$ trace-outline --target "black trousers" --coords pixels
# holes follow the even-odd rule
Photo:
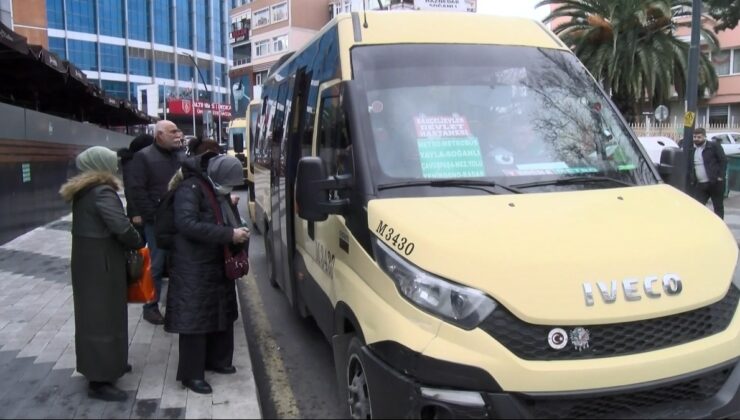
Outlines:
[[[206,368],[218,368],[231,366],[233,362],[234,338],[233,326],[224,331],[202,334],[179,334],[179,362],[177,376],[177,381],[205,379],[204,372]]]
[[[720,218],[724,218],[724,191],[725,189],[724,182],[715,182],[713,183],[698,183],[693,186],[693,197],[705,206],[707,202],[711,198],[714,211]]]

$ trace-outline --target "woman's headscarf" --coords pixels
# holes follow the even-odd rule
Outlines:
[[[235,157],[228,155],[219,155],[209,159],[207,170],[207,175],[215,185],[231,187],[242,185],[244,182],[244,176],[242,163]]]
[[[233,227],[237,227],[241,225],[241,221],[238,220],[231,207],[229,194],[234,186],[242,185],[244,182],[243,168],[241,162],[233,156],[227,155],[217,155],[208,160],[207,175],[216,190],[223,217],[227,224]]]
[[[118,169],[118,158],[116,152],[101,146],[94,146],[87,149],[78,155],[76,159],[76,166],[81,172],[96,171],[107,172],[112,174],[116,174]]]

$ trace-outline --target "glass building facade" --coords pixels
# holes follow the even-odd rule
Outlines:
[[[205,92],[211,92],[215,101],[227,95],[229,50],[226,30],[231,0],[46,0],[46,12],[48,23],[49,49],[84,70],[90,81],[96,82],[111,96],[128,99],[136,104],[139,87],[159,85],[159,91],[171,95],[189,97],[193,91],[199,91],[201,100],[211,100]]]

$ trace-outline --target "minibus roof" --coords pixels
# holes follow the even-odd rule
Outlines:
[[[339,14],[336,19],[339,23],[341,39],[346,39],[341,31],[350,30],[355,44],[429,43],[491,44],[512,45],[564,49],[568,49],[560,40],[547,30],[541,22],[532,19],[472,13],[454,12],[388,11],[369,11],[365,13],[361,11],[351,14]],[[359,18],[359,28],[361,37],[357,37],[353,25],[353,14]]]
[[[278,67],[272,70],[269,78],[273,78],[280,69],[300,55],[302,51],[331,28],[337,26],[340,38],[343,73],[348,75],[349,63],[349,50],[356,45],[406,44],[411,43],[446,44],[478,44],[505,45],[550,48],[571,51],[561,41],[540,22],[534,19],[459,12],[386,11],[341,13],[328,23],[305,45]]]

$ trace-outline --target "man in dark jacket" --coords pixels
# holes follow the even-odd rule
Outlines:
[[[724,215],[724,208],[723,204],[725,187],[724,184],[727,164],[727,160],[723,149],[720,145],[714,142],[706,140],[706,131],[702,128],[697,128],[694,133],[693,138],[694,147],[691,148],[690,155],[690,161],[694,163],[690,174],[690,184],[693,197],[701,203],[705,205],[710,197],[715,213],[722,219]]]
[[[155,129],[155,143],[137,152],[130,164],[129,188],[133,202],[144,222],[147,244],[150,250],[152,274],[155,281],[157,296],[155,301],[144,305],[144,319],[153,324],[158,325],[165,323],[158,306],[167,252],[157,247],[154,228],[156,210],[160,200],[167,191],[169,181],[180,167],[185,156],[180,147],[180,140],[181,132],[175,124],[170,121],[164,120],[157,122]]]

